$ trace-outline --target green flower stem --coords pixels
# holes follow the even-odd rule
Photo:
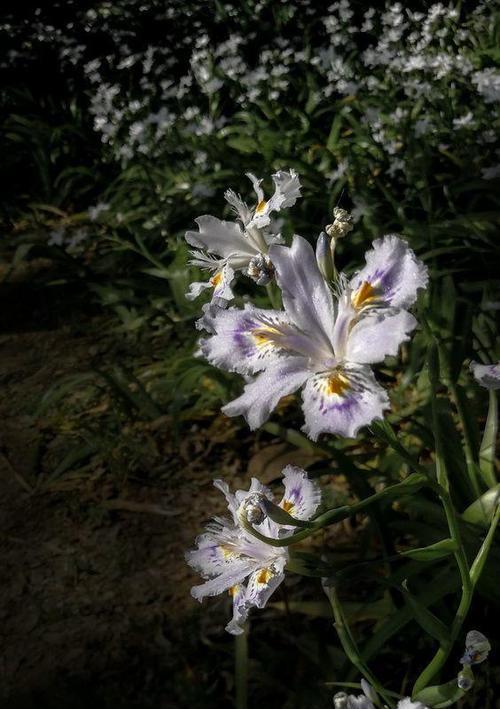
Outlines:
[[[462,430],[463,440],[463,447],[466,463],[467,473],[475,495],[475,499],[479,498],[482,493],[479,485],[478,476],[478,465],[474,458],[473,449],[473,445],[471,440],[470,433],[465,414],[462,401],[459,395],[455,382],[450,379],[446,384],[449,390],[459,418]]]
[[[247,632],[235,636],[235,705],[236,709],[247,709],[248,703],[248,645]]]
[[[496,390],[489,390],[489,405],[487,418],[479,455],[480,472],[484,481],[489,488],[495,487],[497,483],[495,472],[495,457],[496,441],[498,429],[498,412]]]
[[[470,570],[470,577],[473,588],[475,588],[483,571],[494,537],[500,518],[500,506],[497,506],[492,519],[489,530],[473,563]]]
[[[265,286],[272,308],[276,310],[282,310],[282,305],[280,301],[280,296],[275,287],[273,282],[272,282]]]
[[[460,576],[462,588],[462,593],[460,602],[448,636],[445,640],[441,641],[439,648],[430,662],[418,677],[413,689],[413,697],[427,686],[441,669],[449,655],[468,611],[472,600],[473,590],[468,563],[461,535],[457,515],[449,491],[449,480],[443,452],[442,440],[436,403],[436,395],[438,380],[438,370],[437,351],[435,346],[431,346],[429,354],[429,375],[433,392],[431,402],[436,453],[436,476],[439,487],[438,493],[445,512],[451,539],[457,544],[454,554]]]
[[[350,661],[365,678],[373,688],[384,700],[391,709],[395,706],[393,700],[367,666],[362,659],[359,650],[350,630],[344,613],[336,591],[334,587],[326,587],[325,590],[330,602],[334,616],[335,626],[339,639],[346,655]]]
[[[411,453],[402,445],[387,418],[380,421],[375,421],[371,426],[373,433],[381,440],[385,442],[389,445],[402,461],[406,463],[414,472],[426,474],[425,468],[416,461]]]
[[[478,582],[486,562],[500,518],[500,507],[497,507],[486,537],[483,542],[470,569],[469,584],[467,590],[462,589],[462,598],[451,627],[449,637],[446,643],[442,643],[431,661],[418,678],[413,689],[412,696],[416,696],[429,685],[433,678],[445,663],[456,640],[471,604],[474,589]]]
[[[279,547],[289,546],[308,538],[317,531],[323,528],[347,518],[361,511],[380,500],[417,490],[426,485],[431,485],[425,475],[412,474],[402,482],[391,486],[364,499],[350,506],[346,505],[329,510],[312,521],[310,527],[280,539],[265,536],[259,532],[249,523],[242,522],[247,530],[258,539],[272,546]]]

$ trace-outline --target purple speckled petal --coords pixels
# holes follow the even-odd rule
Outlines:
[[[196,540],[196,548],[186,553],[186,560],[190,566],[200,573],[205,578],[211,578],[224,572],[229,570],[234,564],[240,560],[231,541],[235,544],[239,541],[235,533],[229,535],[229,527],[225,528],[224,540],[216,534],[211,532],[200,535]]]
[[[222,257],[227,258],[236,253],[248,255],[249,259],[259,252],[245,236],[239,224],[233,222],[223,221],[215,217],[208,215],[198,217],[195,221],[198,224],[199,232],[189,231],[185,234],[186,241],[191,245],[197,248]]]
[[[283,397],[294,392],[301,387],[311,374],[307,367],[307,361],[301,357],[290,357],[280,362],[272,364],[252,381],[245,386],[243,394],[232,402],[223,407],[222,411],[228,416],[234,416],[243,415],[251,429],[254,430],[263,424],[269,417],[272,411]]]
[[[310,519],[316,512],[321,502],[321,490],[317,482],[308,478],[306,471],[296,466],[288,465],[283,469],[283,482],[285,490],[280,506],[297,519],[306,520]]]
[[[202,323],[204,328],[213,335],[201,343],[202,351],[206,358],[214,365],[229,371],[234,371],[244,374],[253,374],[294,355],[313,358],[316,354],[315,342],[298,330],[291,322],[286,313],[282,311],[258,309],[247,305],[244,310],[232,309],[207,309]]]
[[[484,387],[491,390],[495,390],[500,388],[500,363],[488,365],[482,365],[476,362],[472,362],[470,368],[476,381]]]
[[[387,393],[376,381],[370,368],[365,365],[348,364],[340,369],[315,375],[308,380],[303,392],[303,408],[306,422],[303,429],[313,441],[323,432],[333,433],[348,437],[355,437],[360,428],[383,416],[383,411],[390,406]]]
[[[294,324],[327,352],[332,350],[331,336],[333,331],[334,317],[334,309],[332,295],[318,268],[313,248],[306,240],[295,234],[291,247],[279,246],[271,246],[270,251],[270,257],[276,269],[276,279],[281,289],[284,307]]]
[[[408,308],[415,302],[418,289],[427,287],[428,278],[427,268],[416,256],[405,241],[395,235],[388,235],[373,242],[373,248],[366,253],[366,266],[355,274],[349,285],[353,295],[353,302],[360,308],[379,303],[385,305],[404,308]]]

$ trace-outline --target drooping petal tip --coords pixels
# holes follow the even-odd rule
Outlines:
[[[321,503],[321,490],[319,484],[315,481],[309,478],[305,470],[293,465],[288,465],[282,471],[285,490],[280,505],[284,510],[297,519],[304,520],[308,520],[313,517]]]
[[[482,386],[491,390],[495,390],[500,388],[500,362],[495,364],[487,365],[483,365],[474,361],[470,364],[470,368],[476,381]]]

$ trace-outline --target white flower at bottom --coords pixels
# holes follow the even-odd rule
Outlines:
[[[227,484],[220,480],[215,480],[214,485],[224,494],[232,519],[217,517],[207,525],[206,532],[196,539],[196,548],[186,554],[186,561],[203,576],[205,582],[191,589],[192,596],[200,601],[207,596],[213,596],[228,591],[233,599],[233,617],[226,627],[227,632],[240,635],[251,607],[263,608],[274,591],[284,579],[284,572],[289,556],[288,547],[275,547],[260,541],[243,527],[244,520],[249,520],[260,533],[273,538],[280,538],[293,533],[293,528],[281,526],[266,517],[258,503],[264,498],[273,499],[272,492],[253,477],[249,491],[237,491],[234,495],[230,492]],[[279,504],[282,508],[297,519],[308,520],[314,515],[321,501],[321,496],[318,484],[310,480],[302,469],[289,465],[283,471],[284,494]]]
[[[429,709],[425,705],[420,702],[416,701],[416,702],[413,701],[408,697],[403,699],[398,702],[397,709]]]

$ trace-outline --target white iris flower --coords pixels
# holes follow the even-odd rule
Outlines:
[[[299,236],[295,236],[291,247],[272,246],[270,255],[282,293],[284,310],[266,310],[247,305],[243,310],[214,308],[207,311],[200,323],[211,335],[201,342],[201,351],[211,363],[221,368],[244,375],[248,382],[241,396],[222,408],[228,416],[244,415],[251,429],[261,427],[281,398],[303,388],[304,431],[315,441],[323,431],[353,438],[362,426],[382,417],[389,404],[387,393],[376,381],[370,365],[384,360],[387,355],[396,355],[401,343],[408,339],[417,322],[406,309],[414,303],[418,290],[427,286],[427,269],[403,240],[392,234],[374,242],[373,249],[366,254],[366,265],[349,280],[341,279],[340,292],[335,299],[319,270],[311,244]]]
[[[265,199],[260,180],[250,173],[246,173],[253,185],[256,195],[256,204],[252,209],[232,190],[226,190],[225,198],[237,216],[238,222],[224,221],[212,216],[206,215],[197,218],[198,232],[188,231],[185,236],[187,242],[196,249],[192,254],[192,264],[208,270],[213,274],[207,282],[196,282],[191,284],[186,296],[190,300],[194,299],[206,288],[213,287],[213,297],[225,301],[231,300],[233,296],[231,287],[236,272],[243,271],[261,286],[269,283],[273,275],[273,266],[269,254],[270,246],[281,242],[281,237],[270,232],[271,214],[292,206],[301,195],[299,177],[292,168],[288,171],[280,171],[271,176],[275,186],[274,193],[269,200]]]
[[[250,489],[232,494],[225,482],[216,479],[213,484],[225,495],[231,519],[218,517],[208,524],[206,532],[198,537],[195,549],[187,553],[185,560],[206,579],[204,583],[191,589],[191,594],[198,600],[228,591],[233,599],[233,617],[226,627],[227,631],[233,634],[241,634],[250,609],[254,607],[263,608],[274,591],[284,579],[284,570],[289,558],[288,547],[275,547],[262,542],[245,529],[243,521],[248,520],[261,534],[278,539],[294,532],[293,528],[282,526],[268,518],[258,500],[265,498],[273,500],[272,491],[253,478]],[[317,483],[309,479],[305,471],[289,464],[283,471],[283,482],[285,490],[279,506],[295,518],[301,520],[309,520],[315,513],[321,501],[321,493]]]

